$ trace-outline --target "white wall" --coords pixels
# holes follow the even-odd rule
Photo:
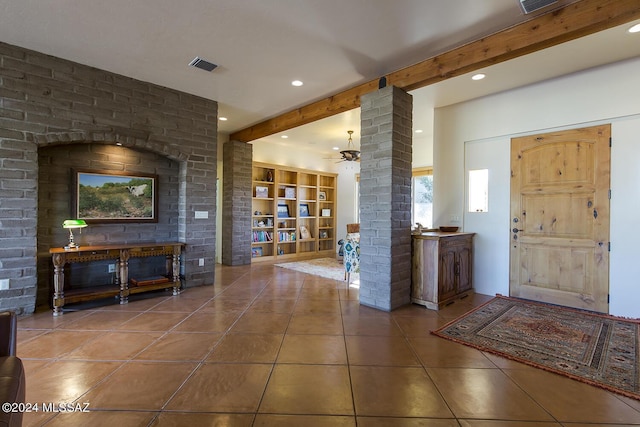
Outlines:
[[[613,197],[611,203],[610,310],[611,314],[630,317],[640,317],[640,288],[637,284],[640,276],[640,263],[637,258],[640,227],[640,125],[640,58],[629,60],[436,110],[434,117],[434,225],[450,224],[452,216],[457,216],[469,222],[462,225],[465,231],[479,231],[478,241],[482,243],[481,249],[492,253],[500,260],[508,259],[508,240],[488,238],[487,233],[498,227],[508,229],[508,205],[498,203],[500,221],[507,221],[504,225],[490,222],[496,219],[490,216],[471,219],[464,215],[465,183],[465,142],[496,140],[495,144],[487,144],[488,156],[504,156],[504,151],[509,149],[505,142],[516,136],[608,123],[612,124],[613,142],[611,164],[611,184]],[[475,265],[474,280],[482,285],[483,294],[503,293],[508,287],[508,275]],[[504,172],[509,166],[507,160],[502,160],[505,164],[496,168],[497,173],[490,175],[491,185],[501,190],[489,194],[491,206],[494,197],[509,193],[509,176]]]

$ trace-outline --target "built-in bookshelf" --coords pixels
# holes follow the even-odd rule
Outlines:
[[[253,262],[298,257],[333,256],[336,249],[336,194],[337,174],[281,166],[272,164],[253,162],[252,201],[252,258]]]

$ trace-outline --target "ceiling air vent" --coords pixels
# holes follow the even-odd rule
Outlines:
[[[189,66],[192,66],[210,72],[217,68],[217,65],[205,60],[200,58],[201,57],[195,57],[189,64]]]
[[[558,2],[558,0],[520,0],[521,6],[525,14],[531,13],[538,10]]]

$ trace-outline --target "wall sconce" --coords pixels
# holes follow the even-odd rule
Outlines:
[[[69,244],[66,246],[64,246],[64,249],[76,249],[79,247],[74,241],[73,230],[82,228],[87,227],[87,223],[83,220],[79,219],[68,219],[63,222],[63,228],[69,229]]]

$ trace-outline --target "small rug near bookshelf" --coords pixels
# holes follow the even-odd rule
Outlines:
[[[310,260],[275,264],[275,266],[324,277],[336,280],[345,281],[345,275],[344,266],[341,261],[334,258],[321,258]],[[359,283],[359,274],[355,273],[351,273],[351,284],[355,284]]]
[[[443,338],[543,369],[563,375],[636,399],[640,400],[640,375],[639,356],[640,320],[632,320],[547,304],[506,297],[498,296],[485,304],[467,313],[432,333]]]

